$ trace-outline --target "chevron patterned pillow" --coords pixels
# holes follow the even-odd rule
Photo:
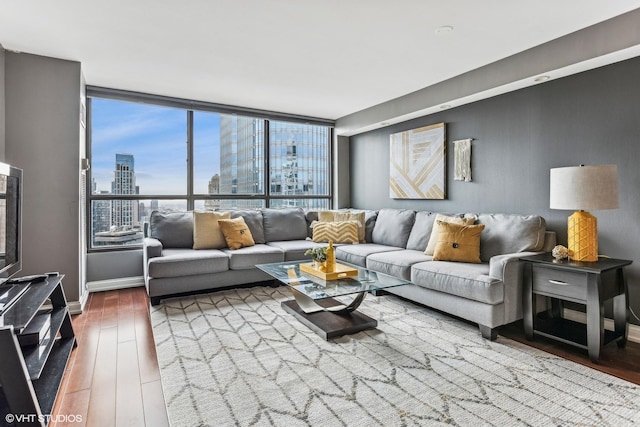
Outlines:
[[[358,234],[358,221],[341,221],[339,222],[317,222],[313,228],[313,241],[319,243],[327,242],[331,241],[335,243],[359,243]]]

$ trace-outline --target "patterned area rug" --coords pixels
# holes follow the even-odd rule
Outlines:
[[[482,339],[477,327],[391,296],[367,297],[359,310],[380,321],[377,329],[326,342],[281,309],[280,302],[291,298],[287,288],[255,287],[168,300],[152,309],[151,317],[170,422],[173,426],[391,426],[479,426],[483,425],[506,426],[528,425],[539,426],[622,426],[640,423],[640,387],[630,383],[502,337],[493,343]]]

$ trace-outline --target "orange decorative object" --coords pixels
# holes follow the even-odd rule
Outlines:
[[[568,242],[569,258],[573,260],[590,262],[599,260],[598,259],[597,218],[585,211],[579,211],[573,213],[568,219]]]
[[[300,272],[308,273],[324,280],[330,281],[328,280],[344,279],[349,277],[353,277],[358,275],[358,269],[350,267],[342,264],[336,263],[333,272],[328,272],[319,270],[318,268],[314,267],[312,263],[303,263],[299,265]]]
[[[333,244],[333,243],[330,239],[329,244],[329,245],[326,251],[326,260],[325,264],[327,273],[331,273],[334,272],[336,265],[335,250]]]

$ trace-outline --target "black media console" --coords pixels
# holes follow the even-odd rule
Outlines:
[[[0,420],[7,421],[7,415],[16,421],[23,420],[15,425],[24,425],[47,426],[72,349],[77,345],[62,285],[63,275],[51,275],[44,280],[16,285],[0,285],[24,287],[24,291],[0,316],[0,376]]]

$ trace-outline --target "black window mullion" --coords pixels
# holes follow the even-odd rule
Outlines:
[[[193,198],[194,190],[193,186],[194,184],[194,161],[193,157],[194,153],[194,114],[193,110],[187,110],[187,142],[186,140],[187,148],[187,156],[186,160],[187,164],[187,210],[194,210],[194,196]]]
[[[263,173],[265,201],[265,207],[269,208],[271,199],[270,198],[271,194],[270,171],[270,125],[269,120],[264,120],[264,171]]]

